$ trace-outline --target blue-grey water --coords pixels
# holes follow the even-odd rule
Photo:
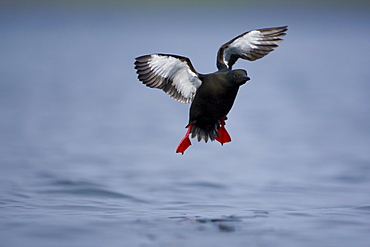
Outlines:
[[[0,246],[132,246],[137,247],[162,246],[285,246],[348,246],[364,247],[370,244],[370,24],[369,6],[333,5],[253,5],[241,4],[237,6],[175,5],[42,5],[3,5],[0,13]],[[176,146],[185,133],[189,106],[174,101],[161,91],[145,87],[137,80],[133,64],[135,56],[157,52],[178,54],[190,57],[195,68],[201,73],[215,72],[215,56],[220,45],[248,29],[288,25],[288,33],[280,47],[266,57],[256,62],[238,61],[235,68],[246,68],[252,80],[241,89],[226,126],[234,141],[223,146],[216,142],[205,144],[196,142],[182,155],[175,153]]]

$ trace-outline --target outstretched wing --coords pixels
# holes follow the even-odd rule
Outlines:
[[[282,37],[286,35],[287,25],[282,27],[278,27],[261,29],[249,31],[242,34],[221,46],[219,49],[217,57],[217,66],[219,70],[228,68],[231,69],[235,62],[240,58],[252,61],[259,59],[263,57],[272,51],[278,46],[277,44],[282,41]]]
[[[180,56],[167,54],[153,54],[151,55],[145,55],[136,58],[135,67],[138,75],[138,79],[144,83],[148,87],[161,89],[165,92],[172,98],[182,103],[191,103],[197,91],[202,82],[199,75],[196,71],[188,58]]]

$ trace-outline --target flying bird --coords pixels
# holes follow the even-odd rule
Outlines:
[[[176,152],[183,154],[191,144],[189,136],[193,138],[197,137],[198,141],[216,140],[222,144],[232,141],[225,127],[225,120],[227,120],[227,115],[231,109],[240,86],[250,80],[245,69],[231,69],[239,58],[252,61],[262,58],[278,47],[278,43],[282,41],[282,37],[286,35],[287,26],[277,27],[252,30],[240,35],[231,40],[220,47],[217,54],[217,65],[218,71],[208,74],[200,74],[194,68],[189,58],[177,55],[157,53],[159,54],[144,55],[136,58],[135,65],[139,80],[148,87],[161,89],[172,98],[182,103],[191,103],[189,117],[186,134],[177,147]]]

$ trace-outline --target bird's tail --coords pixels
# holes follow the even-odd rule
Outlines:
[[[218,129],[220,126],[219,120],[218,122],[213,125],[215,126],[207,126],[206,128],[202,128],[196,125],[195,124],[191,130],[191,138],[193,138],[197,137],[197,139],[200,143],[201,140],[204,140],[207,144],[208,140],[214,141],[218,136]]]
[[[223,117],[215,123],[214,128],[201,128],[200,127],[193,124],[189,124],[189,125],[185,127],[189,129],[188,130],[186,134],[177,147],[176,152],[176,153],[180,153],[184,154],[185,150],[192,144],[189,138],[190,133],[192,138],[197,137],[199,143],[202,139],[206,142],[209,140],[213,141],[216,140],[222,144],[226,143],[231,141],[231,138],[225,128],[225,123],[226,117]]]
[[[206,128],[202,128],[198,126],[195,124],[190,131],[191,135],[192,138],[197,137],[199,143],[202,139],[207,143],[209,139],[210,140],[212,141],[216,140],[222,144],[226,143],[231,141],[231,138],[224,126],[225,126],[225,120],[228,118],[225,116],[216,121],[214,125],[207,126]]]

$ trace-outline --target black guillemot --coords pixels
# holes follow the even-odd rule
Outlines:
[[[216,140],[223,144],[232,141],[224,126],[227,115],[231,109],[236,97],[239,87],[251,79],[247,75],[247,71],[240,69],[232,70],[232,67],[239,58],[253,61],[262,58],[276,48],[287,30],[287,25],[282,27],[266,28],[249,31],[242,34],[222,45],[219,49],[217,55],[217,65],[218,71],[210,74],[200,74],[194,68],[189,58],[181,56],[169,54],[154,54],[141,56],[136,58],[135,67],[140,81],[148,87],[161,89],[165,92],[172,98],[182,103],[191,103],[187,133],[180,142],[176,150],[177,153],[183,153],[191,144],[189,137],[190,133],[192,138],[197,137],[198,141]]]

